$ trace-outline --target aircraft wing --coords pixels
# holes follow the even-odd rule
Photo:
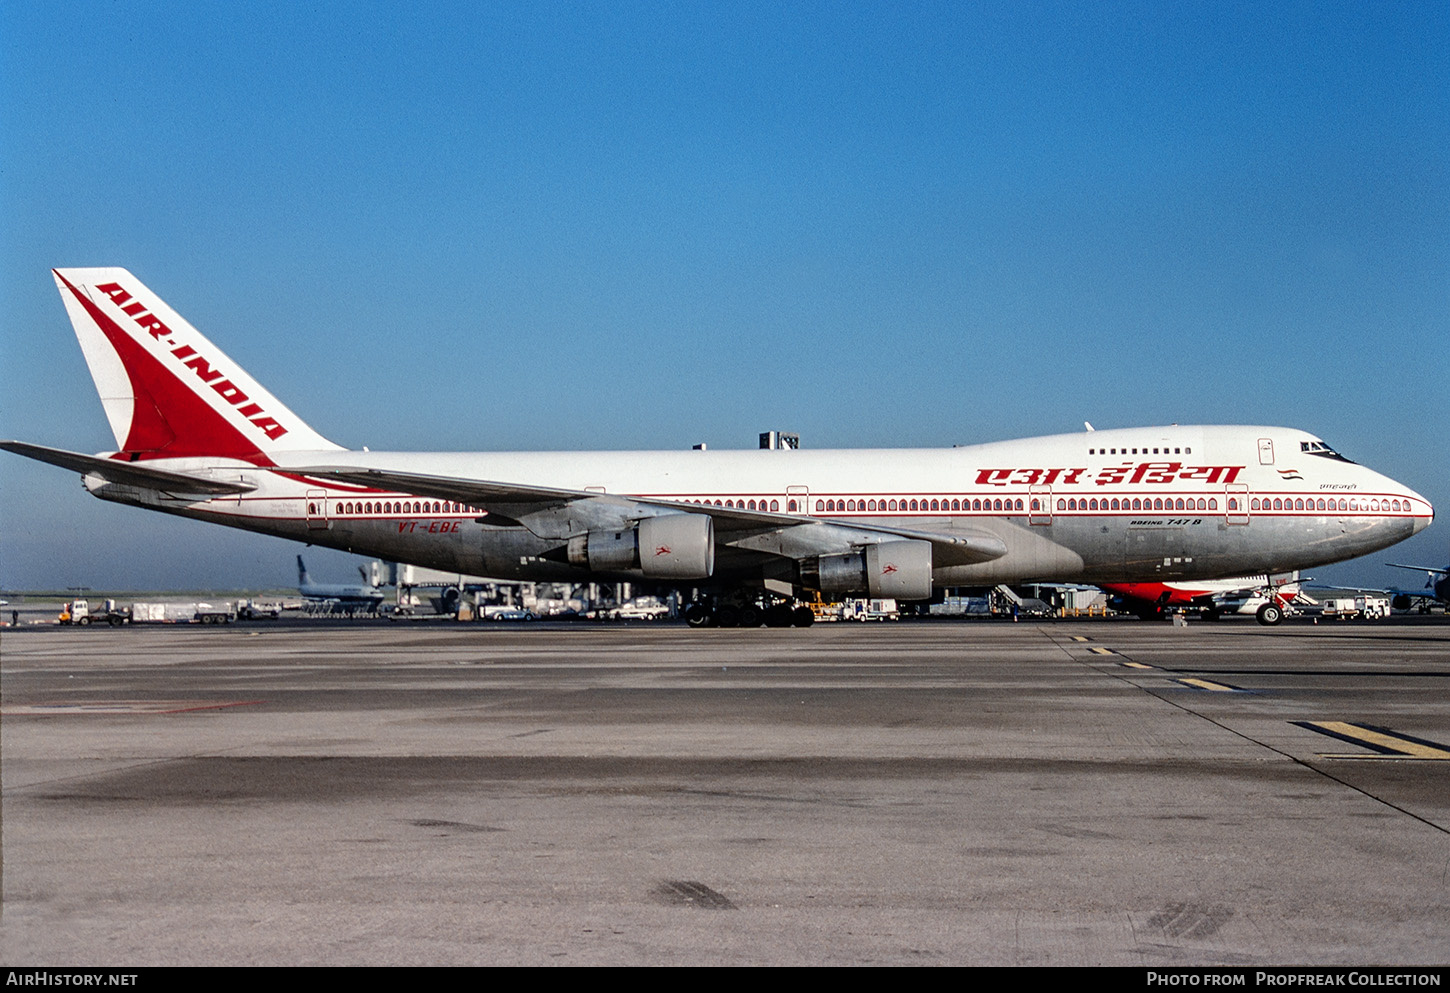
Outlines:
[[[948,532],[899,528],[852,521],[834,521],[805,515],[721,507],[659,498],[641,497],[356,467],[316,466],[288,469],[299,475],[454,501],[484,509],[490,522],[523,526],[541,536],[567,538],[583,529],[613,527],[664,512],[682,512],[707,515],[713,519],[718,539],[726,545],[791,558],[844,551],[888,538],[927,541],[932,545],[934,565],[974,564],[1000,558],[1008,550],[1000,538],[984,530],[965,529]]]
[[[1431,598],[1443,602],[1450,603],[1450,566],[1442,567],[1415,566],[1392,563],[1385,563],[1393,567],[1426,573],[1425,587],[1419,591],[1393,591],[1398,594],[1413,597]]]
[[[111,483],[184,495],[218,496],[244,493],[256,489],[255,484],[211,479],[168,470],[163,470],[136,463],[126,462],[15,441],[0,441],[0,449],[106,480]]]
[[[1430,574],[1450,575],[1450,567],[1441,568],[1424,566],[1416,566],[1393,563],[1384,563],[1389,566],[1414,571],[1424,572]]]
[[[1314,588],[1317,590],[1362,594],[1369,594],[1414,600],[1436,601],[1438,598],[1433,588],[1427,587],[1416,589],[1388,588],[1381,587],[1375,588],[1370,588],[1351,586],[1326,586]]]
[[[1441,599],[1432,588],[1422,588],[1415,590],[1389,588],[1381,590],[1365,591],[1366,592],[1374,592],[1398,598],[1403,597],[1415,601],[1421,600],[1435,602]]]

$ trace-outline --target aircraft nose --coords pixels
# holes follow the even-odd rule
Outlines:
[[[1422,496],[1412,491],[1408,491],[1413,515],[1412,521],[1413,527],[1412,533],[1417,533],[1428,527],[1433,523],[1435,512],[1430,502]]]

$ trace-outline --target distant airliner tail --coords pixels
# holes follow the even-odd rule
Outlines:
[[[298,554],[297,558],[298,572],[298,579],[299,587],[305,587],[310,585],[308,574],[302,557]]]
[[[269,464],[271,452],[333,450],[340,447],[324,439],[124,268],[79,268],[52,270],[120,450],[131,460],[195,456],[234,458],[260,465]]]

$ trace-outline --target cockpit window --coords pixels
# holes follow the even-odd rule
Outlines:
[[[1335,451],[1323,442],[1317,441],[1301,441],[1300,445],[1301,453],[1322,457],[1353,464],[1352,460],[1346,458]]]

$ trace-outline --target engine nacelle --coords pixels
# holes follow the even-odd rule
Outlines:
[[[911,540],[900,540],[868,545],[861,552],[822,556],[802,564],[802,582],[806,585],[827,593],[864,593],[872,597],[905,600],[928,600],[932,593],[932,555],[930,542]]]
[[[713,519],[706,515],[685,513],[646,518],[635,527],[623,530],[595,531],[569,539],[567,551],[568,562],[587,567],[592,571],[615,572],[639,571],[647,578],[673,580],[705,579],[712,575],[714,562]]]

